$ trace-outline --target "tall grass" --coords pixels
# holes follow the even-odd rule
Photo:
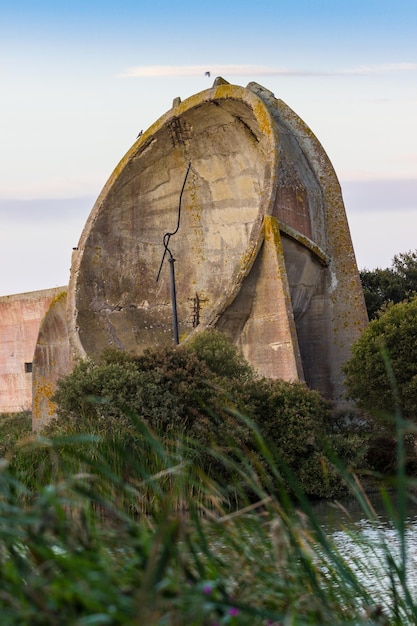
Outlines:
[[[394,507],[388,489],[381,492],[401,546],[399,559],[385,541],[381,561],[390,578],[389,596],[383,604],[375,598],[366,583],[363,565],[347,560],[317,520],[314,509],[279,456],[270,450],[253,422],[230,409],[230,418],[252,430],[257,446],[255,451],[240,450],[230,441],[203,449],[185,437],[164,442],[132,414],[127,416],[134,429],[140,429],[142,448],[128,449],[121,438],[112,440],[111,453],[99,435],[37,437],[27,440],[3,459],[0,470],[0,607],[1,625],[67,625],[214,626],[223,624],[257,626],[323,624],[379,624],[396,625],[417,623],[416,605],[407,580],[406,503],[411,484],[404,471],[404,447],[398,443],[398,469],[395,483],[398,505]],[[378,519],[359,481],[332,458],[371,524],[378,530]],[[199,454],[210,454],[215,464],[221,464],[231,482],[227,485],[204,473],[198,462]],[[399,440],[410,426],[396,415]]]

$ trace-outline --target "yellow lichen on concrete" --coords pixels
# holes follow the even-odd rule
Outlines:
[[[56,410],[56,405],[51,399],[55,390],[55,386],[50,383],[45,377],[40,378],[34,386],[32,408],[32,419],[44,421],[47,418],[55,416]]]
[[[244,355],[261,376],[284,379],[290,381],[303,379],[303,371],[291,307],[291,301],[286,274],[283,269],[284,259],[278,221],[273,216],[264,216],[262,228],[262,244],[255,263],[243,286],[243,295],[247,284],[248,294],[253,292],[249,316],[244,326],[238,343]],[[252,272],[255,282],[254,293],[249,286],[252,281]],[[249,296],[242,295],[243,300]]]
[[[67,316],[71,358],[98,355],[106,345],[115,345],[136,355],[152,345],[168,345],[172,322],[169,270],[164,270],[158,283],[156,277],[164,250],[164,236],[173,232],[179,212],[178,200],[184,182],[179,228],[168,242],[175,262],[176,294],[181,342],[199,327],[218,324],[229,330],[256,366],[268,375],[304,379],[332,399],[340,399],[343,382],[340,367],[350,345],[362,326],[364,304],[359,295],[360,284],[338,180],[328,157],[312,131],[289,107],[260,85],[251,82],[246,89],[217,78],[213,86],[182,101],[176,97],[171,108],[137,139],[115,168],[93,208],[80,239],[79,249],[73,259],[68,296]],[[183,179],[190,162],[189,178]],[[146,309],[139,304],[146,301]]]
[[[66,289],[61,291],[52,298],[50,305],[50,307],[55,306],[55,304],[66,301],[67,295],[67,291]]]

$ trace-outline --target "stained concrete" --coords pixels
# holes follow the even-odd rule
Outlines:
[[[118,166],[94,207],[81,237],[69,287],[69,303],[74,312],[70,331],[72,344],[77,353],[96,357],[108,345],[136,354],[148,346],[172,344],[172,311],[168,261],[164,263],[159,282],[157,277],[164,251],[163,238],[165,233],[175,231],[178,221],[179,197],[189,163],[190,168],[183,194],[178,232],[169,240],[175,264],[179,333],[181,342],[198,326],[207,326],[234,295],[253,262],[259,249],[264,211],[270,212],[274,193],[277,142],[270,112],[253,93],[242,88],[222,85],[177,105],[143,135]]]
[[[67,291],[63,290],[51,300],[47,311],[41,323],[34,352],[33,363],[32,392],[33,396],[32,413],[32,425],[34,431],[38,431],[56,415],[56,406],[52,399],[56,386],[57,381],[61,378],[70,373],[71,369],[69,346],[67,316],[66,318]]]
[[[0,297],[0,412],[17,412],[30,409],[32,404],[32,376],[31,369],[33,362],[33,357],[40,324],[53,298],[60,294],[63,288],[56,288]]]
[[[92,209],[73,256],[66,309],[65,339],[59,349],[63,372],[77,358],[97,358],[108,345],[138,355],[146,348],[173,344],[175,340],[171,267],[175,270],[176,307],[179,343],[210,326],[226,331],[261,376],[304,381],[340,406],[344,405],[342,364],[349,358],[351,346],[367,324],[366,310],[340,187],[332,165],[319,141],[296,113],[264,87],[252,82],[245,89],[217,78],[212,87],[183,101],[175,97],[172,108],[139,137],[117,166]],[[42,380],[54,382],[53,368],[42,359]],[[54,409],[37,398],[44,407],[37,417],[41,420]],[[54,334],[45,324],[42,341],[48,345],[48,333]]]

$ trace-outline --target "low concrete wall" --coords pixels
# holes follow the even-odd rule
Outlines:
[[[0,297],[0,412],[17,412],[31,408],[32,402],[32,365],[34,352],[41,322],[53,298],[66,289],[66,286],[49,289]]]
[[[42,321],[40,328],[33,359],[33,378],[32,427],[34,431],[38,431],[55,416],[55,405],[52,399],[58,379],[66,375],[71,371],[67,322],[66,317],[66,300],[67,294],[64,290],[52,299],[49,308]]]

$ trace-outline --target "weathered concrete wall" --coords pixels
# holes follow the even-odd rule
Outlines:
[[[338,180],[326,153],[313,133],[289,107],[261,85],[252,82],[245,88],[228,84],[218,77],[211,88],[183,101],[176,97],[171,109],[139,138],[117,166],[94,205],[73,255],[66,308],[62,299],[53,303],[45,318],[36,347],[34,385],[34,426],[36,430],[55,413],[51,397],[58,377],[68,372],[74,359],[87,356],[96,360],[104,348],[111,346],[138,355],[147,347],[173,344],[172,286],[169,268],[174,266],[179,339],[180,343],[206,327],[216,327],[228,333],[260,375],[288,380],[303,380],[339,405],[343,403],[343,377],[340,365],[350,356],[350,348],[367,323],[366,309]]]
[[[32,402],[32,427],[34,431],[38,431],[55,416],[55,405],[52,399],[58,379],[68,374],[71,370],[67,321],[66,312],[67,292],[63,290],[53,298],[40,326],[33,357]]]
[[[296,254],[286,254],[287,274],[291,276],[290,264],[299,268],[304,266],[299,253],[307,248],[321,264],[321,271],[317,275],[316,287],[304,304],[305,312],[296,321],[306,380],[309,385],[342,405],[344,400],[342,365],[349,358],[352,343],[357,339],[368,322],[365,303],[339,182],[330,160],[317,138],[304,122],[282,100],[277,100],[271,92],[256,84],[249,84],[270,108],[278,129],[282,156],[287,140],[292,147],[287,152],[287,161],[291,163],[290,168],[281,165],[277,188],[277,201],[274,207],[274,214],[279,218],[282,229],[296,244]],[[280,189],[290,187],[294,199],[293,206],[294,222],[284,211],[284,207],[279,201]],[[293,278],[291,288],[294,311],[297,316],[295,294],[303,289],[304,281],[300,273]],[[299,178],[288,183],[288,170],[298,170]],[[309,214],[309,219],[300,220],[300,203],[304,207],[302,213]],[[300,190],[303,201],[299,202]]]
[[[165,233],[174,231],[177,225],[179,197],[189,163],[191,164],[183,195],[178,232],[170,239],[170,247],[176,260],[175,266],[180,340],[184,340],[196,327],[210,324],[239,290],[242,281],[252,265],[261,244],[262,221],[265,212],[270,213],[275,187],[277,142],[272,119],[267,108],[257,96],[243,88],[223,84],[180,103],[176,101],[172,110],[154,124],[131,149],[116,169],[96,203],[84,229],[72,267],[68,298],[70,317],[70,338],[74,349],[79,355],[87,354],[95,358],[108,345],[134,353],[141,352],[145,347],[172,343],[172,313],[168,262],[163,265],[160,280],[156,280],[164,251],[163,238]]]
[[[263,242],[254,264],[233,301],[221,313],[215,323],[216,328],[230,335],[245,357],[263,376],[273,378],[282,378],[289,381],[304,380],[304,374],[292,308],[290,289],[286,274],[284,252],[280,235],[278,220],[270,216],[265,216],[261,235]]]
[[[51,289],[0,297],[0,412],[17,412],[23,410],[30,409],[32,402],[32,374],[30,370],[33,362],[34,351],[41,321],[50,305],[51,300],[64,289],[60,287]]]
[[[216,78],[213,87],[182,102],[177,97],[172,108],[138,139],[116,168],[90,214],[73,261],[68,294],[69,339],[73,355],[96,357],[109,345],[136,354],[147,347],[172,343],[172,308],[168,262],[161,267],[164,251],[164,233],[175,262],[176,293],[180,341],[211,325],[227,331],[261,375],[290,380],[300,379],[338,403],[343,402],[343,377],[340,366],[349,357],[350,347],[367,323],[366,310],[338,179],[326,154],[315,135],[295,113],[268,90],[253,82],[243,89]],[[155,280],[161,268],[160,281]]]

